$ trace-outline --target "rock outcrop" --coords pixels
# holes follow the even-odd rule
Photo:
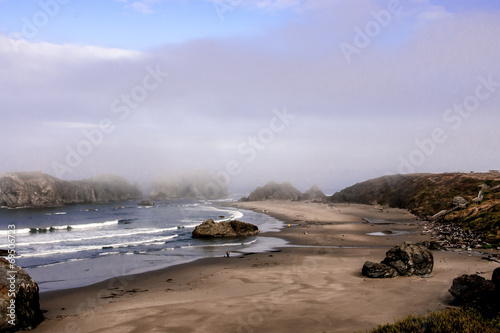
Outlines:
[[[132,199],[142,198],[142,193],[138,186],[130,184],[125,178],[111,175],[105,175],[99,176],[89,179],[77,181],[65,181],[40,172],[20,172],[16,173],[8,173],[0,175],[0,207],[17,208],[23,207],[30,208],[59,207],[68,204],[95,203],[103,203],[121,201]]]
[[[0,332],[7,332],[21,330],[27,330],[35,328],[43,319],[43,314],[40,308],[39,301],[39,291],[37,283],[21,268],[16,265],[11,265],[5,258],[0,258],[0,312],[3,314],[0,317]]]
[[[450,293],[453,297],[452,305],[467,307],[473,307],[487,317],[493,317],[498,315],[500,311],[500,268],[496,268],[493,272],[491,280],[488,280],[476,274],[459,276],[453,280],[453,283],[449,290]]]
[[[253,191],[252,191],[248,197],[241,198],[240,201],[254,201],[277,200],[292,200],[296,201],[301,200],[315,200],[322,201],[326,199],[327,197],[321,190],[317,185],[314,185],[308,190],[304,193],[301,192],[297,189],[289,182],[278,183],[274,182],[270,182],[262,187],[258,187]]]
[[[248,197],[243,199],[243,201],[254,201],[277,200],[301,200],[303,194],[290,183],[286,182],[279,184],[275,182],[270,182],[262,187],[258,187],[253,191],[252,191]]]
[[[372,278],[390,278],[399,275],[403,276],[420,275],[426,275],[432,272],[434,263],[432,253],[424,244],[416,244],[409,242],[405,242],[405,243],[395,246],[386,252],[386,257],[381,263],[365,262],[362,271],[362,275]]]
[[[235,237],[250,236],[255,235],[259,233],[258,227],[252,224],[235,220],[229,222],[225,221],[221,222],[215,222],[211,219],[208,219],[201,224],[196,227],[192,233],[192,237],[197,238],[208,238],[231,237]]]
[[[454,299],[452,304],[459,305],[470,305],[479,303],[483,303],[489,299],[495,290],[495,284],[491,281],[487,280],[483,277],[476,274],[470,275],[463,275],[455,278],[451,287],[449,290]]]
[[[303,200],[313,200],[322,201],[326,199],[327,197],[317,185],[315,184],[309,189],[305,192],[303,194],[301,198]]]
[[[397,271],[399,275],[405,276],[430,274],[432,272],[434,263],[432,252],[426,247],[422,245],[409,242],[405,242],[405,243],[395,246],[386,253],[386,257],[383,261],[383,263],[392,267]]]
[[[208,172],[193,172],[182,175],[174,176],[168,176],[162,177],[154,181],[150,195],[151,200],[166,200],[183,198],[188,199],[202,200],[209,199],[217,199],[226,198],[228,195],[227,185],[223,182],[216,179],[210,176]]]

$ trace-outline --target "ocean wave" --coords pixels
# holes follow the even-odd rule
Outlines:
[[[20,254],[21,258],[38,257],[66,254],[88,251],[97,250],[107,250],[112,249],[133,247],[142,245],[143,246],[158,245],[163,244],[169,240],[178,237],[178,234],[160,238],[149,239],[131,242],[110,244],[93,245],[85,246],[80,246],[68,248],[61,249],[61,248],[33,253],[24,253]]]
[[[16,246],[28,246],[50,244],[67,243],[88,241],[101,239],[114,238],[134,236],[141,235],[161,233],[163,232],[170,231],[178,230],[178,227],[168,227],[170,228],[152,229],[136,229],[131,232],[126,232],[109,234],[86,237],[72,238],[67,239],[67,238],[53,240],[49,240],[28,242],[22,242],[16,243]],[[0,244],[0,248],[7,247],[8,244]]]
[[[241,246],[246,244],[244,243],[223,243],[219,244],[212,244],[194,245],[189,245],[181,246],[180,248],[184,249],[193,248],[201,248],[220,247],[237,246]]]
[[[60,226],[38,227],[31,227],[27,228],[15,229],[14,234],[35,233],[42,233],[60,231],[82,230],[95,229],[106,227],[118,224],[122,220],[114,220],[102,222],[98,222],[85,224],[65,225]],[[0,230],[0,235],[5,235],[12,234],[12,230]]]
[[[26,234],[30,233],[30,228],[20,228],[22,229],[18,229],[0,230],[0,235],[11,235],[22,234]]]
[[[68,213],[66,212],[57,212],[53,213],[46,213],[45,215],[49,216],[52,215],[65,215]]]

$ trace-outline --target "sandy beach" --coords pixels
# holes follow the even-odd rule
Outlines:
[[[459,275],[479,272],[488,279],[498,264],[483,260],[477,254],[440,251],[434,251],[434,270],[431,278],[413,277],[399,277],[383,280],[369,279],[360,275],[364,261],[381,261],[390,247],[405,241],[420,241],[429,239],[429,235],[422,235],[423,223],[406,211],[372,206],[338,204],[332,205],[309,202],[266,201],[258,202],[235,203],[231,206],[263,212],[282,220],[287,224],[281,232],[261,235],[284,238],[291,245],[266,253],[248,253],[235,256],[204,259],[158,271],[131,276],[119,277],[91,286],[41,294],[41,308],[46,310],[45,321],[32,332],[83,332],[123,333],[142,332],[208,333],[213,332],[354,332],[367,330],[410,314],[424,314],[429,311],[447,308],[451,296],[448,291],[453,279]]]

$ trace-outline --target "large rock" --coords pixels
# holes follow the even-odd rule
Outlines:
[[[394,277],[398,275],[397,271],[393,268],[392,267],[382,263],[376,263],[368,261],[363,265],[362,271],[362,275],[363,275],[370,278],[390,278]]]
[[[449,291],[454,298],[453,303],[456,305],[469,305],[481,303],[487,301],[495,290],[495,284],[491,281],[487,280],[483,277],[476,274],[471,275],[463,275],[458,277],[453,280],[453,283]]]
[[[382,263],[383,263],[392,267],[397,271],[399,275],[405,276],[430,274],[433,269],[433,254],[428,248],[423,245],[406,242],[396,246],[387,251],[386,256]]]
[[[235,220],[228,222],[225,221],[216,223],[212,219],[208,219],[201,224],[196,227],[192,233],[192,237],[197,238],[207,238],[230,237],[235,237],[248,236],[255,235],[259,233],[258,227],[252,224]]]
[[[0,311],[2,314],[0,317],[0,332],[7,332],[11,331],[31,329],[37,326],[43,319],[43,315],[39,305],[39,291],[37,283],[21,268],[16,265],[11,265],[5,258],[0,258]]]
[[[21,207],[32,208],[59,207],[67,204],[90,203],[101,203],[121,201],[131,199],[142,198],[142,193],[138,186],[130,184],[125,178],[111,175],[105,175],[99,176],[89,179],[77,181],[65,181],[40,172],[19,172],[15,173],[7,173],[0,175],[0,207],[17,208]]]

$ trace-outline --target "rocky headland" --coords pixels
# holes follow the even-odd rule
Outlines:
[[[281,200],[316,200],[321,201],[327,198],[327,197],[317,185],[313,185],[310,189],[303,193],[296,188],[289,182],[277,183],[272,181],[262,187],[258,187],[253,191],[252,191],[248,197],[241,198],[240,201],[244,202],[249,201]]]
[[[460,249],[497,246],[500,242],[500,173],[496,171],[485,173],[453,173],[431,174],[414,174],[385,176],[358,183],[334,194],[329,201],[333,203],[346,203],[377,204],[382,206],[406,209],[423,220],[429,221],[424,232],[429,233],[444,247],[462,248]]]
[[[201,200],[226,198],[228,195],[227,185],[212,177],[206,172],[198,171],[200,172],[192,172],[181,175],[171,175],[158,178],[153,182],[152,189],[150,195],[150,199],[159,201],[164,200],[184,198],[189,199]]]
[[[123,177],[112,175],[101,175],[89,179],[74,181],[68,181],[59,179],[41,172],[13,172],[0,175],[0,206],[8,208],[35,208],[58,207],[70,204],[102,203],[113,202],[142,198],[142,192],[138,185],[131,184]]]

